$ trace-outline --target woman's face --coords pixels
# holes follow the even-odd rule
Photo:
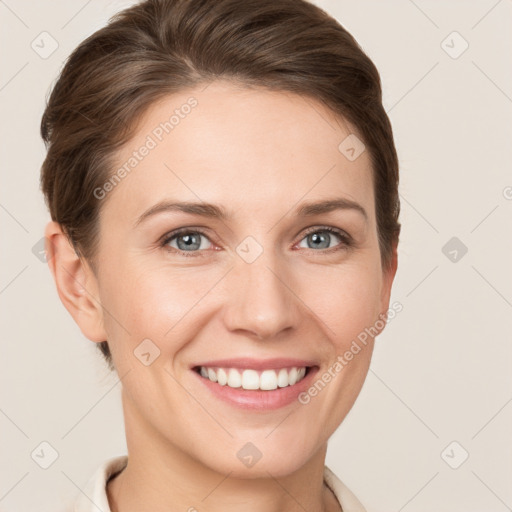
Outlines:
[[[350,410],[366,377],[373,347],[372,337],[361,335],[386,313],[395,269],[383,274],[379,251],[370,158],[353,139],[350,128],[318,103],[289,93],[237,88],[222,81],[171,96],[155,104],[141,121],[135,138],[117,155],[118,180],[97,192],[102,204],[96,288],[102,310],[100,319],[122,382],[127,434],[143,450],[178,449],[209,468],[236,476],[285,475],[299,468],[320,450]],[[223,368],[229,381],[224,386],[200,375],[199,367],[214,380],[223,381]],[[342,207],[322,208],[325,201],[338,201]],[[243,386],[277,388],[260,390],[235,387]]]

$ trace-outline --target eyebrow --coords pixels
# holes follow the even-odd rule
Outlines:
[[[221,206],[209,203],[201,202],[177,202],[164,200],[151,207],[140,215],[135,223],[135,227],[148,218],[163,212],[181,212],[201,216],[207,218],[217,218],[224,221],[228,220],[233,216]],[[295,210],[295,214],[300,217],[307,217],[338,210],[351,210],[361,213],[367,222],[368,218],[366,210],[358,203],[346,198],[334,198],[334,199],[305,203]]]

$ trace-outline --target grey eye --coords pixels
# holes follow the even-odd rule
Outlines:
[[[182,251],[191,252],[206,248],[202,243],[202,239],[207,239],[207,237],[201,233],[192,231],[177,234],[173,236],[168,240],[166,244],[174,248]],[[177,246],[172,245],[176,240]]]
[[[330,243],[337,238],[342,241],[343,241],[340,235],[331,231],[323,229],[325,230],[318,230],[309,234],[305,236],[303,240],[306,240],[306,248],[313,248],[326,249],[332,247]],[[299,246],[304,247],[303,244]]]

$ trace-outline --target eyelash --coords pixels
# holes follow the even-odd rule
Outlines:
[[[210,240],[206,232],[198,228],[181,228],[166,235],[161,241],[160,246],[169,252],[175,253],[187,257],[200,257],[204,256],[204,250],[192,251],[182,251],[178,249],[166,247],[172,240],[183,234],[199,234],[204,236]],[[348,234],[341,230],[328,226],[316,226],[307,230],[299,242],[312,233],[321,232],[327,232],[335,234],[341,239],[341,243],[336,246],[318,251],[311,249],[313,252],[330,253],[351,248],[353,245],[353,240]]]

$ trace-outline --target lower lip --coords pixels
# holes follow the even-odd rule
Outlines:
[[[232,388],[227,385],[222,386],[203,377],[193,369],[192,371],[197,377],[215,396],[224,401],[239,408],[250,410],[275,410],[286,406],[298,400],[298,395],[310,387],[312,379],[317,372],[319,368],[315,366],[310,368],[303,379],[297,383],[293,385],[266,391],[262,390],[246,390],[242,388]]]

